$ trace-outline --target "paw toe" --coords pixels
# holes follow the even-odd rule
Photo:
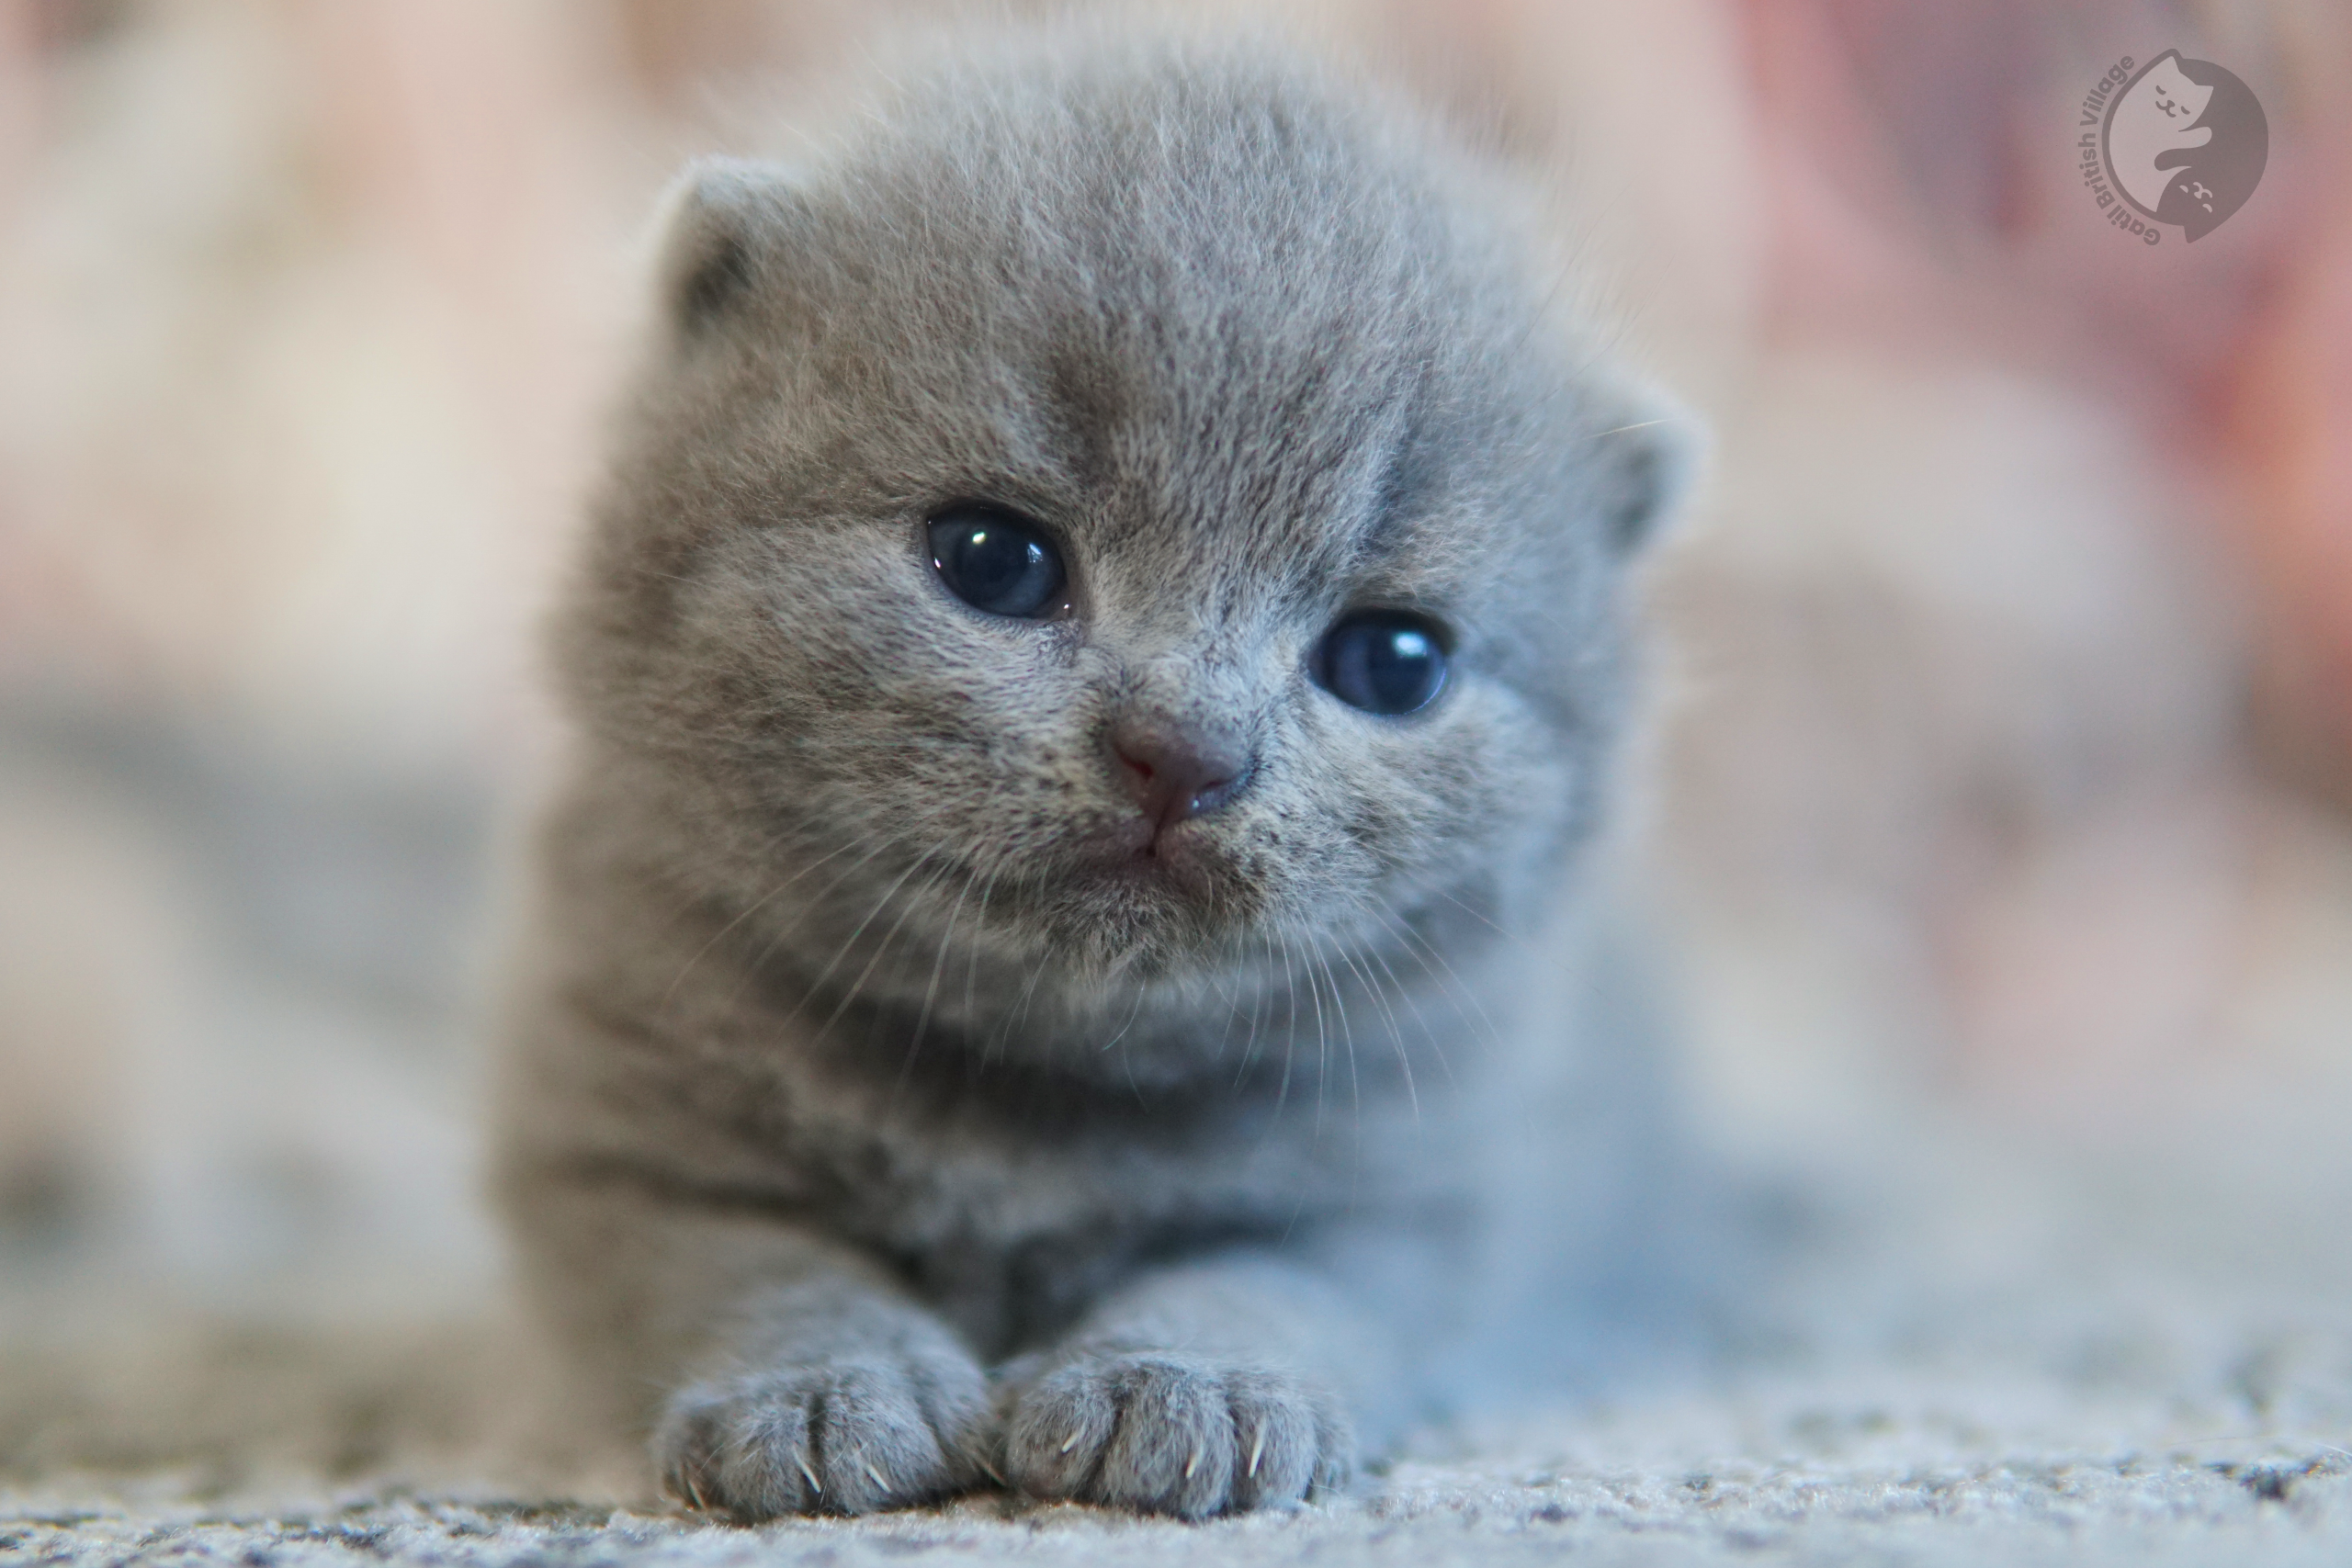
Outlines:
[[[1349,1468],[1346,1444],[1309,1403],[1276,1380],[1261,1376],[1248,1378],[1234,1401],[1237,1455],[1233,1505],[1238,1510],[1297,1504],[1315,1490],[1332,1490],[1345,1483]]]

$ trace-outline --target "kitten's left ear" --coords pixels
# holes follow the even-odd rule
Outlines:
[[[1702,465],[1707,444],[1702,424],[1690,411],[1660,393],[1646,389],[1627,402],[1623,421],[1592,436],[1598,470],[1597,502],[1607,542],[1616,555],[1628,558],[1645,547],[1681,506]]]
[[[770,276],[798,221],[800,209],[793,176],[779,164],[732,157],[708,157],[694,162],[673,185],[660,218],[659,295],[672,327],[688,338],[711,331],[745,305]]]

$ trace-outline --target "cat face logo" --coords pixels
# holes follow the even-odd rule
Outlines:
[[[2145,218],[2183,228],[2186,240],[2194,242],[2233,215],[2253,193],[2267,161],[2267,119],[2252,92],[2234,74],[2209,62],[2186,59],[2170,50],[2143,66],[2108,99],[2099,139],[2106,174],[2117,194]]]

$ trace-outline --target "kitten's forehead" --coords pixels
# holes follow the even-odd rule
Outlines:
[[[1459,233],[1426,168],[1387,147],[1350,108],[1266,70],[1202,73],[1142,70],[1069,84],[1016,82],[995,95],[952,95],[855,151],[837,196],[865,264],[831,270],[849,282],[836,330],[901,345],[872,371],[895,382],[901,404],[963,423],[966,452],[985,453],[1041,490],[1082,486],[1091,542],[1110,554],[1148,547],[1159,565],[1257,583],[1262,592],[1328,577],[1343,559],[1394,556],[1416,509],[1438,490],[1446,454],[1506,445],[1512,407],[1533,403],[1516,364],[1527,321],[1517,279],[1491,276],[1488,252]],[[1023,87],[1054,95],[1055,115],[1007,111]]]

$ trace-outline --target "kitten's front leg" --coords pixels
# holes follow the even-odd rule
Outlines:
[[[624,1425],[651,1424],[650,1452],[663,1489],[680,1501],[750,1521],[792,1513],[864,1513],[931,1500],[980,1483],[993,1433],[986,1374],[958,1336],[859,1251],[801,1225],[648,1191],[624,1180],[583,1184],[540,1178],[511,1190],[536,1285],[572,1339],[574,1368]]]
[[[1391,1337],[1326,1279],[1282,1259],[1253,1253],[1200,1261],[1146,1275],[1106,1301],[1062,1342],[1007,1372],[1007,1479],[1035,1496],[1100,1503],[1188,1517],[1289,1505],[1346,1485],[1356,1460],[1352,1418],[1366,1389],[1393,1375],[1396,1359]]]

